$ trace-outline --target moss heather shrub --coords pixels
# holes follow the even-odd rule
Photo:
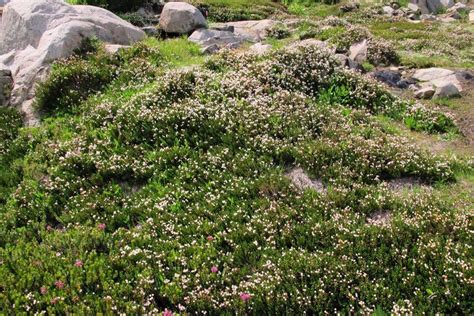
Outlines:
[[[73,112],[78,105],[92,95],[102,91],[114,81],[123,82],[129,82],[137,80],[142,83],[155,77],[156,68],[165,61],[158,48],[143,43],[139,43],[128,50],[122,50],[115,54],[106,53],[102,46],[96,47],[87,39],[70,59],[54,62],[49,78],[37,89],[36,106],[45,116],[56,115],[64,113]]]
[[[158,80],[142,82],[117,81],[121,94],[115,88],[78,105],[76,117],[50,118],[37,131],[36,140],[27,141],[29,149],[24,158],[36,171],[26,170],[21,181],[0,212],[0,309],[8,312],[91,313],[157,313],[270,314],[372,313],[376,310],[397,313],[467,313],[472,309],[469,273],[473,270],[470,255],[469,215],[440,200],[432,190],[422,190],[400,194],[390,190],[383,181],[411,175],[428,183],[454,180],[451,162],[421,150],[402,137],[391,134],[373,117],[375,113],[390,113],[393,99],[382,98],[382,90],[333,66],[337,63],[324,51],[304,46],[277,52],[262,60],[252,55],[234,69],[228,53],[213,58],[201,69],[164,71]],[[287,167],[299,165],[324,182],[328,192],[300,191],[283,175]],[[336,83],[345,83],[347,99],[324,102],[318,99]],[[380,212],[389,212],[391,220],[382,226],[371,224],[369,218]]]

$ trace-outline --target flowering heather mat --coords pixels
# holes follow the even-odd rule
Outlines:
[[[0,205],[0,309],[8,313],[80,313],[221,314],[272,314],[397,313],[469,313],[473,311],[471,214],[440,197],[431,187],[455,183],[457,169],[468,168],[463,162],[427,153],[383,124],[379,117],[405,123],[411,128],[433,133],[456,132],[455,124],[443,114],[395,98],[379,85],[339,68],[330,54],[313,46],[296,46],[261,57],[225,52],[192,69],[166,69],[146,58],[156,53],[149,49],[135,55],[133,68],[113,61],[114,76],[107,73],[91,97],[70,98],[70,90],[63,90],[64,114],[47,118],[39,128],[21,128],[15,113],[3,112],[2,145],[2,164],[12,171],[3,175]],[[296,187],[284,174],[296,166],[325,185],[322,192]],[[391,189],[387,182],[406,178],[414,179],[425,186],[404,191]],[[57,83],[56,72],[98,70],[93,67],[74,67],[74,59],[57,68],[43,88]]]

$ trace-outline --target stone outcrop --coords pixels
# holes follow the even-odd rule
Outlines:
[[[272,46],[268,44],[257,43],[253,45],[248,49],[251,51],[251,52],[257,55],[264,55],[271,51],[272,50]]]
[[[267,36],[270,29],[278,23],[278,21],[266,19],[268,20],[248,21],[243,21],[223,23],[219,23],[214,26],[217,28],[232,28],[234,33],[240,36],[249,41],[254,42],[258,42],[264,40]]]
[[[184,2],[167,2],[165,5],[161,14],[159,22],[162,30],[167,33],[182,34],[188,34],[198,29],[207,27],[207,23],[205,18],[201,12],[196,7]]]
[[[367,53],[368,47],[367,40],[362,40],[362,41],[351,46],[349,50],[350,54],[349,53],[349,58],[359,63],[364,63],[367,59]]]
[[[431,98],[432,95],[434,98],[441,97],[452,97],[459,96],[462,91],[463,91],[462,86],[455,72],[449,69],[437,68],[429,68],[425,69],[420,69],[415,72],[412,78],[421,82],[421,86],[422,88],[415,93],[415,97],[422,98]]]
[[[140,29],[121,19],[112,13],[99,7],[79,5],[75,6],[69,5],[60,0],[12,0],[4,9],[0,32],[0,69],[7,69],[11,71],[14,82],[10,101],[11,105],[18,107],[26,114],[27,123],[34,124],[38,121],[32,107],[36,82],[43,80],[47,75],[50,63],[54,60],[70,56],[86,37],[95,37],[102,41],[114,44],[127,45],[145,37],[145,33]]]
[[[227,48],[231,49],[240,47],[246,40],[244,38],[232,32],[228,31],[224,31],[205,29],[200,29],[193,32],[192,34],[188,39],[192,42],[199,44],[203,48],[203,52],[208,53],[213,53],[217,51],[222,48]]]

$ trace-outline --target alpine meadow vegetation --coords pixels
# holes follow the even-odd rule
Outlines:
[[[21,118],[13,111],[1,111],[0,236],[0,310],[10,314],[128,313],[133,314],[345,314],[467,314],[472,312],[472,214],[444,196],[443,188],[456,184],[459,173],[472,173],[472,161],[430,153],[391,127],[398,126],[433,135],[459,132],[451,117],[434,109],[393,96],[384,86],[340,67],[330,52],[308,44],[291,45],[262,56],[249,53],[225,51],[204,60],[195,46],[180,38],[168,41],[149,40],[108,56],[98,43],[53,66],[49,79],[40,85],[36,105],[44,117],[40,127],[21,127]],[[323,190],[299,189],[287,176],[289,169],[299,167],[322,184]],[[415,188],[395,189],[394,183],[416,178]],[[170,42],[181,49],[170,55]]]

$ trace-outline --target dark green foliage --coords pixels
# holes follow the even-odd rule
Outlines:
[[[20,180],[22,175],[20,171],[16,165],[14,165],[14,161],[22,157],[21,149],[14,143],[18,136],[19,130],[22,125],[22,116],[14,109],[0,107],[0,210]]]
[[[277,24],[271,28],[268,32],[268,36],[275,39],[282,39],[290,37],[291,34],[289,28],[282,24]]]

